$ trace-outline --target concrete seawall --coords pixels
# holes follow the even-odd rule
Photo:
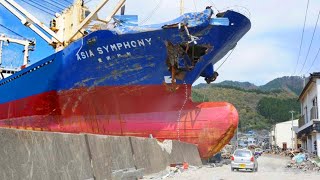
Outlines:
[[[0,128],[0,141],[1,145],[0,150],[0,179],[6,180],[7,179],[74,179],[78,180],[93,179],[112,179],[112,172],[124,169],[141,169],[145,175],[161,171],[165,169],[171,163],[187,162],[192,165],[201,165],[201,161],[197,147],[195,145],[174,141],[167,141],[160,143],[154,139],[131,137],[123,137],[86,134],[73,134],[29,131],[10,129],[4,129]]]

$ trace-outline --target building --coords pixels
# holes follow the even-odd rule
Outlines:
[[[318,105],[318,98],[320,95],[320,72],[310,74],[310,77],[306,78],[304,82],[304,88],[301,94],[300,93],[299,99],[301,106],[301,116],[299,120],[298,138],[300,138],[302,142],[302,148],[306,150],[311,153],[317,154],[320,157],[320,143],[320,130],[319,111],[320,109]]]
[[[297,146],[297,140],[296,142],[297,137],[295,131],[294,133],[294,128],[297,127],[298,127],[298,120],[291,120],[289,121],[278,123],[275,125],[273,127],[271,131],[270,137],[271,137],[270,141],[272,146],[275,147],[279,146],[278,147],[284,150],[289,149],[295,149]]]
[[[247,142],[248,142],[248,146],[256,146],[256,139],[253,137],[248,137]]]

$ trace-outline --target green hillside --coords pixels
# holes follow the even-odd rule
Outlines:
[[[240,122],[239,128],[243,131],[250,129],[266,129],[270,128],[272,124],[289,120],[291,119],[291,114],[288,112],[291,110],[298,112],[300,111],[300,105],[297,99],[297,94],[293,91],[301,91],[302,86],[300,89],[288,88],[288,82],[283,80],[280,84],[276,84],[272,83],[261,87],[268,87],[274,86],[271,88],[264,88],[269,90],[265,91],[260,89],[246,89],[230,85],[222,84],[201,85],[193,87],[193,92],[192,96],[194,101],[200,102],[209,101],[224,101],[229,102],[235,106],[239,112]],[[245,83],[252,87],[255,86],[250,83]]]
[[[261,86],[257,86],[249,82],[228,81],[224,81],[219,83],[214,84],[214,85],[222,87],[234,87],[247,90],[258,90],[266,92],[273,91],[282,90],[295,93],[297,95],[301,94],[303,84],[303,80],[301,77],[297,76],[285,76],[283,77],[274,79],[266,84]]]
[[[218,83],[219,86],[223,86],[238,87],[240,88],[249,90],[250,89],[258,89],[258,86],[255,85],[249,82],[242,82],[234,81],[230,81],[226,80],[228,81],[224,81],[220,83]]]
[[[297,76],[289,76],[291,77],[285,76],[287,77],[278,78],[271,81],[265,85],[259,87],[260,90],[267,91],[275,90],[280,89],[286,90],[290,92],[293,92],[298,95],[301,93],[303,84],[303,80],[301,77]]]

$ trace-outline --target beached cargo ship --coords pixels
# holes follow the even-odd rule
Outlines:
[[[251,25],[247,17],[237,12],[230,10],[222,13],[214,14],[212,9],[208,7],[202,12],[185,14],[172,21],[156,25],[136,26],[125,22],[126,18],[116,17],[114,27],[105,29],[101,26],[95,30],[86,30],[84,21],[92,15],[85,16],[78,22],[80,29],[66,39],[66,34],[59,26],[59,22],[65,15],[54,19],[51,28],[52,33],[58,35],[47,41],[58,50],[57,52],[43,59],[0,81],[0,126],[5,127],[59,132],[82,133],[91,133],[111,135],[147,137],[151,136],[160,140],[167,139],[176,139],[198,145],[201,156],[206,159],[220,150],[233,136],[238,124],[238,112],[231,104],[224,102],[212,102],[194,103],[191,99],[192,84],[201,76],[209,83],[216,79],[217,74],[214,70],[213,65],[226,55],[248,31]],[[7,6],[14,6],[19,12],[32,19],[10,0],[0,0],[3,5],[12,12]],[[67,10],[63,14],[74,14],[72,11],[85,9],[80,1]],[[76,11],[85,13],[87,11]]]

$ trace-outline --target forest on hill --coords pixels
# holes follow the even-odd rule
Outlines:
[[[278,78],[262,86],[256,86],[252,83],[246,82],[226,81],[219,83],[207,85],[205,84],[201,84],[193,87],[192,97],[194,101],[198,102],[219,101],[224,101],[233,104],[238,110],[240,122],[239,127],[242,132],[251,129],[269,129],[274,124],[280,122],[291,120],[291,113],[288,112],[292,110],[296,112],[300,112],[300,105],[298,101],[298,96],[302,90],[302,79],[299,77],[281,77],[283,78]],[[294,118],[298,118],[298,113],[296,113]]]

